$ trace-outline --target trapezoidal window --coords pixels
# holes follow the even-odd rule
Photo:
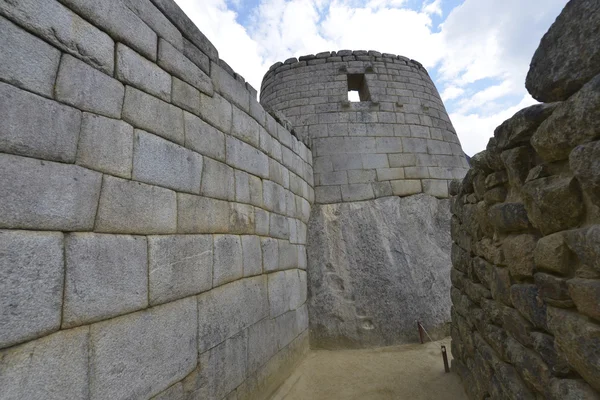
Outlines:
[[[348,92],[348,101],[353,102],[358,102],[369,101],[371,100],[367,85],[367,81],[364,74],[347,74]]]

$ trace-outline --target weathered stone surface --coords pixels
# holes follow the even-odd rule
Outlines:
[[[533,343],[533,347],[539,354],[547,365],[550,367],[553,375],[558,376],[562,376],[567,375],[570,371],[570,369],[566,362],[557,352],[554,345],[554,337],[550,335],[539,332],[532,332],[530,333]]]
[[[213,240],[211,235],[162,235],[148,237],[148,258],[149,290],[149,301],[151,305],[159,304],[193,295],[208,290],[212,287],[213,259]]]
[[[542,329],[547,330],[546,317],[546,306],[543,301],[538,295],[538,289],[535,285],[521,284],[517,284],[510,287],[512,303],[516,309],[536,327]]]
[[[123,121],[112,119],[89,113],[84,113],[81,127],[80,138],[78,144],[76,163],[85,167],[124,178],[130,178],[131,174],[133,154],[133,127]]]
[[[270,223],[269,230],[271,236],[281,239],[289,240],[289,223],[288,218],[277,214],[271,213],[269,220]]]
[[[242,245],[240,237],[235,235],[214,235],[214,248],[213,252],[214,256],[213,273],[213,286],[216,287],[240,278],[243,276],[243,260]]]
[[[517,310],[509,307],[504,307],[502,316],[503,322],[502,327],[513,337],[519,342],[525,346],[530,347],[532,346],[532,339],[530,334],[533,329],[533,325],[523,318]]]
[[[523,234],[521,235],[507,237],[503,242],[502,249],[504,256],[504,263],[508,268],[512,276],[516,278],[521,278],[532,277],[535,265],[534,264],[533,253],[536,246],[537,236],[530,234]]]
[[[151,398],[151,400],[185,400],[185,396],[183,386],[184,385],[180,382],[175,383],[175,384]]]
[[[250,205],[238,203],[230,203],[230,211],[229,232],[237,234],[255,234],[255,213],[254,215],[255,208]]]
[[[198,296],[198,345],[200,354],[212,348],[230,337],[234,336],[243,329],[268,316],[269,310],[266,276],[257,276],[236,281],[219,287]]]
[[[494,267],[492,273],[492,279],[490,284],[491,288],[491,292],[494,299],[503,303],[506,305],[511,306],[512,302],[510,294],[510,288],[511,284],[510,275],[508,268],[502,268]]]
[[[577,180],[570,178],[563,178],[555,176],[528,181],[523,187],[525,194],[525,206],[528,212],[529,218],[533,225],[539,229],[545,235],[576,226],[577,226],[584,213],[584,208],[581,189]]]
[[[575,278],[567,281],[570,296],[573,300],[579,312],[590,317],[600,321],[600,281],[587,279]]]
[[[177,106],[194,114],[199,114],[200,104],[200,93],[197,89],[183,81],[175,77],[172,77],[172,103]]]
[[[391,181],[392,191],[394,196],[407,196],[419,193],[422,191],[421,181],[417,180],[412,180],[406,179],[408,180],[403,180]]]
[[[90,367],[90,399],[112,399],[145,398],[155,395],[186,376],[197,364],[197,311],[195,298],[188,298],[92,325],[90,331],[91,354]]]
[[[600,72],[600,45],[593,39],[597,37],[599,21],[600,5],[592,0],[575,0],[568,3],[543,38],[533,57],[525,84],[532,96],[539,101],[546,102],[565,100],[579,89],[589,80]]]
[[[393,197],[360,203],[314,206],[310,223],[307,250],[311,262],[308,267],[311,291],[309,302],[314,342],[317,347],[357,347],[390,344],[416,340],[413,326],[416,319],[420,319],[431,334],[442,331],[443,324],[449,320],[449,261],[450,240],[446,233],[449,228],[449,202],[423,195],[401,199]],[[429,301],[425,309],[413,300],[425,289],[422,285],[426,285]],[[403,313],[394,312],[399,305],[404,309]],[[410,267],[418,258],[419,268]],[[393,237],[403,237],[401,241],[389,239]],[[418,227],[418,233],[408,233]],[[389,298],[397,299],[391,305]],[[415,218],[422,222],[415,223]]]
[[[541,393],[545,392],[552,377],[549,369],[540,356],[535,352],[528,349],[509,337],[506,346],[506,352],[509,360],[516,368],[523,380]]]
[[[55,400],[88,398],[88,351],[89,327],[83,327],[75,329],[62,331],[32,342],[8,349],[0,351],[0,384],[3,398],[13,400],[44,399]]]
[[[184,144],[184,134],[183,111],[180,109],[132,87],[127,86],[123,106],[123,119],[138,128],[140,128],[180,144]]]
[[[534,275],[534,281],[539,290],[539,296],[545,301],[550,304],[552,304],[554,299],[560,302],[568,301],[567,305],[572,305],[570,298],[566,279],[557,277],[549,274],[539,272]]]
[[[549,162],[566,159],[573,148],[578,145],[595,140],[599,137],[598,128],[600,122],[596,116],[600,105],[600,76],[599,74],[574,95],[558,106],[550,117],[542,123],[531,139],[531,143],[535,150],[545,161]]]
[[[53,95],[54,84],[60,59],[60,51],[34,36],[28,33],[4,18],[0,17],[0,29],[3,33],[3,39],[0,45],[0,51],[3,55],[0,64],[0,77],[3,81],[27,90],[49,97]],[[7,5],[0,5],[1,8]]]
[[[213,96],[213,85],[210,78],[190,60],[168,42],[160,38],[158,50],[158,65],[184,81],[195,87],[202,92],[210,96]]]
[[[6,1],[0,2],[0,13],[62,50],[82,60],[108,74],[112,75],[114,67],[114,42],[109,36],[86,21],[72,11],[55,0],[50,0],[40,3],[36,0],[23,0],[18,2]]]
[[[64,272],[63,257],[63,237],[62,233],[0,230],[0,326],[0,349],[47,334],[60,328],[61,313]],[[2,353],[0,353],[0,360],[3,360]],[[9,382],[4,382],[4,388]]]
[[[249,101],[250,95],[244,84],[238,81],[227,71],[214,63],[211,63],[211,73],[210,77],[214,83],[215,89],[224,97],[246,112],[249,112]]]
[[[63,317],[63,327],[71,327],[105,319],[141,309],[148,305],[147,243],[145,237],[122,235],[110,235],[87,233],[77,233],[66,236],[65,247],[66,271]]]
[[[122,81],[157,97],[165,101],[170,101],[171,97],[171,76],[154,63],[141,56],[133,50],[118,42],[116,56],[116,78]]]
[[[185,56],[193,62],[204,71],[207,75],[210,74],[210,60],[208,56],[204,53],[190,41],[183,37],[183,52]]]
[[[139,181],[165,187],[182,192],[199,193],[203,169],[203,157],[198,154],[183,147],[172,143],[159,137],[141,130],[135,130],[134,143],[132,179]]]
[[[157,33],[159,37],[163,38],[171,43],[175,47],[179,49],[183,49],[183,40],[181,32],[167,19],[167,17],[148,0],[124,0],[128,8],[134,12],[138,17]]]
[[[550,116],[556,108],[558,104],[537,104],[519,111],[509,119],[504,122],[494,130],[494,135],[498,148],[502,150],[513,148],[523,144],[528,143],[531,137],[542,122]]]
[[[156,60],[157,46],[157,36],[123,1],[107,2],[99,2],[87,0],[61,0],[61,2],[86,19],[92,22],[108,33],[118,41],[125,43],[151,60]]]
[[[232,137],[226,137],[226,159],[228,164],[252,174],[267,179],[269,178],[269,157],[256,148],[251,146],[246,143]]]
[[[62,162],[74,162],[81,123],[81,112],[75,109],[16,88],[11,85],[0,82],[0,109],[2,113],[0,120],[0,151],[15,154]]]
[[[177,205],[175,192],[167,189],[126,180],[109,176],[104,176],[95,227],[95,231],[101,232],[143,234],[160,234],[175,233],[177,225]]]
[[[232,107],[230,102],[216,93],[212,97],[201,93],[200,98],[200,116],[209,123],[218,129],[223,132],[229,133],[232,125]]]
[[[522,203],[504,203],[495,205],[489,208],[487,215],[491,224],[500,232],[519,232],[527,229],[530,225],[526,209]]]
[[[245,235],[241,237],[243,254],[243,273],[244,277],[262,274],[262,257],[261,238],[253,235]]]
[[[568,275],[571,270],[571,259],[572,257],[565,241],[565,235],[562,231],[557,233],[542,237],[537,243],[534,252],[534,257],[536,268],[564,275]]]
[[[585,266],[595,269],[596,271],[600,271],[600,225],[593,225],[590,227],[566,232],[567,243],[572,252],[576,255],[577,259]]]
[[[570,399],[577,400],[584,400],[588,399],[592,400],[596,400],[600,399],[600,394],[592,389],[591,387],[582,380],[568,379],[553,379],[551,382],[548,392],[549,399],[554,400]]]
[[[232,201],[235,200],[235,186],[234,169],[223,163],[208,158],[204,158],[204,168],[202,178],[202,184],[200,192],[203,196]]]
[[[187,112],[184,112],[185,132],[185,146],[199,153],[220,161],[225,161],[225,137],[223,133],[203,121],[199,118]]]
[[[248,339],[246,331],[244,331],[228,339],[219,345],[200,355],[199,360],[201,367],[199,371],[197,370],[184,380],[184,385],[186,388],[195,387],[191,398],[222,399],[242,383],[246,377],[246,367],[248,347],[247,345]]]
[[[548,307],[548,324],[550,331],[555,335],[555,345],[560,354],[566,358],[567,362],[595,389],[600,391],[600,371],[597,366],[600,358],[600,329],[597,324],[587,321],[585,317],[580,316],[573,312],[552,307]]]
[[[277,353],[278,347],[278,328],[274,319],[266,318],[248,328],[248,363],[247,365],[248,375],[252,374],[255,372]]]
[[[93,228],[102,178],[102,174],[77,166],[48,162],[6,154],[0,154],[0,201],[0,227],[8,228],[54,230],[70,231],[75,230],[89,230]]]
[[[259,125],[255,120],[246,113],[242,111],[237,107],[233,107],[232,129],[231,134],[241,140],[251,144],[256,147],[259,147]]]
[[[576,147],[571,153],[569,157],[569,165],[574,175],[579,182],[583,190],[587,193],[594,204],[600,207],[600,141],[596,141]]]
[[[121,119],[121,113],[125,88],[120,82],[95,69],[82,61],[69,55],[64,55],[61,59],[55,86],[55,95],[57,100],[73,106],[82,110],[92,112],[113,118]]]
[[[177,201],[178,219],[177,228],[180,233],[225,233],[229,232],[230,215],[230,207],[228,202],[205,197],[179,193],[177,196]]]

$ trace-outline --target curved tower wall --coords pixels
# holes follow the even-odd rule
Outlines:
[[[261,103],[266,107],[282,112],[293,125],[299,137],[311,143],[314,161],[316,203],[332,203],[365,200],[392,195],[405,196],[423,192],[441,198],[448,197],[448,181],[464,177],[468,164],[439,94],[424,67],[419,63],[404,57],[370,51],[348,51],[344,50],[291,59],[273,65],[263,79],[261,90]],[[348,90],[359,89],[361,102],[348,102]]]

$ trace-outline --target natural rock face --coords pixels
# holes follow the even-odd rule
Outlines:
[[[451,328],[453,365],[462,378],[470,398],[527,399],[600,399],[600,208],[600,140],[600,46],[598,40],[600,29],[600,4],[596,1],[572,0],[545,37],[533,60],[526,85],[534,97],[546,101],[566,100],[558,103],[536,105],[520,111],[497,128],[485,151],[473,157],[473,166],[461,184],[457,183],[452,205],[453,268],[451,273],[453,311]]]
[[[600,34],[600,3],[596,0],[571,0],[543,38],[532,59],[530,69],[526,79],[526,86],[533,97],[539,101],[546,102],[560,101],[565,100],[579,89],[588,81],[600,72],[600,42],[597,38]]]
[[[326,348],[382,346],[418,340],[416,321],[421,321],[430,335],[439,337],[446,333],[446,324],[450,318],[450,238],[448,234],[450,226],[449,201],[423,194],[404,198],[392,197],[363,202],[314,206],[309,225],[308,255],[309,259],[308,280],[311,345]]]

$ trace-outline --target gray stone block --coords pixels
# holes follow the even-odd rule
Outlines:
[[[236,234],[255,234],[255,224],[254,207],[250,205],[231,202],[230,205],[230,218],[229,233]]]
[[[390,165],[389,166],[394,168],[398,167],[417,166],[417,159],[415,154],[390,154],[388,156]]]
[[[243,203],[250,203],[250,188],[249,177],[250,175],[243,171],[235,170],[235,201]]]
[[[148,236],[149,274],[149,300],[151,305],[167,302],[193,295],[209,290],[212,286],[213,248],[212,235],[161,235],[161,236]]]
[[[184,192],[199,193],[203,169],[203,156],[151,134],[140,130],[135,130],[132,179],[146,183],[157,185]]]
[[[198,345],[200,354],[212,348],[230,337],[235,335],[244,329],[267,316],[269,311],[266,276],[257,276],[236,281],[209,291],[198,296]]]
[[[202,92],[210,96],[213,96],[213,85],[211,79],[195,64],[191,61],[181,52],[168,42],[161,38],[159,39],[158,60],[158,65],[184,81],[195,87]]]
[[[255,206],[255,234],[262,236],[269,236],[269,213],[266,211]]]
[[[122,81],[168,102],[171,100],[171,76],[153,62],[143,57],[122,43],[118,43],[116,55],[116,78]]]
[[[0,348],[7,347],[48,334],[60,328],[64,273],[63,250],[63,237],[61,233],[0,230],[0,326]]]
[[[371,184],[352,184],[348,185],[342,185],[341,188],[342,197],[343,201],[360,201],[364,200],[373,199],[374,195]]]
[[[423,192],[439,198],[449,198],[448,189],[448,180],[443,180],[423,179],[422,182],[423,188]]]
[[[210,399],[224,399],[229,393],[237,388],[246,378],[247,344],[248,339],[245,331],[244,331],[228,339],[219,345],[200,355],[199,362],[202,367],[199,371],[196,376],[192,376],[185,381],[192,379],[197,389],[192,393],[193,398]]]
[[[188,298],[92,325],[90,331],[91,354],[90,367],[90,399],[117,399],[148,398],[160,392],[189,374],[197,364],[197,311],[195,298]]]
[[[132,87],[127,86],[123,106],[123,119],[128,122],[137,127],[158,135],[179,144],[184,144],[184,134],[183,111],[180,109]]]
[[[325,187],[315,187],[315,198],[317,203],[330,203],[341,202],[342,199],[340,186],[329,186]]]
[[[226,133],[230,132],[232,124],[232,106],[228,101],[216,93],[212,97],[201,93],[200,98],[200,116],[209,123],[221,131]]]
[[[271,236],[282,239],[289,239],[289,233],[288,218],[279,214],[271,213],[269,220],[270,221],[269,230]]]
[[[118,42],[123,42],[148,58],[152,60],[156,60],[157,41],[157,35],[130,9],[124,1],[118,1],[100,2],[92,0],[61,0],[61,2],[89,21],[93,21],[94,25],[106,32]]]
[[[307,255],[305,246],[297,246],[298,254],[298,268],[305,270],[307,269]]]
[[[225,161],[225,138],[224,134],[194,115],[184,111],[185,133],[185,146],[201,154],[221,161]]]
[[[239,236],[235,235],[214,235],[213,266],[213,288],[238,279],[243,276],[243,261],[242,244]]]
[[[140,236],[75,233],[67,236],[65,243],[66,275],[63,314],[63,329],[110,318],[147,307],[148,303],[148,267],[146,238]]]
[[[408,196],[414,194],[421,193],[422,191],[421,180],[398,180],[396,181],[391,181],[393,195],[398,196]]]
[[[193,62],[201,69],[207,74],[210,74],[210,60],[206,54],[205,54],[197,47],[191,42],[184,37],[183,40],[183,52],[185,56]]]
[[[185,394],[182,382],[178,382],[151,398],[151,400],[185,400]]]
[[[396,180],[404,179],[404,169],[402,168],[385,168],[381,169],[377,169],[377,180],[379,181]]]
[[[278,271],[268,275],[268,287],[270,311],[271,318],[274,318],[290,310],[289,306],[290,304],[290,294],[287,289],[292,285],[288,284],[288,280],[292,275],[288,276],[288,271]]]
[[[267,210],[276,212],[281,214],[285,214],[286,210],[286,192],[284,188],[276,183],[271,181],[265,180],[263,183],[263,204]]]
[[[172,77],[172,103],[177,106],[194,114],[199,114],[200,110],[200,93],[197,89],[183,81],[175,77]]]
[[[231,134],[241,140],[251,144],[256,147],[259,147],[259,124],[245,112],[236,107],[233,107],[232,126]]]
[[[276,322],[270,318],[266,318],[248,328],[248,346],[247,375],[249,376],[254,373],[276,354],[278,349],[278,334]]]
[[[10,153],[45,159],[70,163],[74,161],[81,122],[81,111],[65,106],[57,102],[43,98],[4,83],[0,83],[0,109],[2,113],[0,120],[0,151]]]
[[[268,179],[269,175],[269,159],[267,155],[246,143],[232,137],[226,137],[226,159],[228,164],[232,166],[263,178]]]
[[[250,203],[258,207],[263,207],[264,202],[263,201],[263,181],[259,178],[250,174],[249,177],[250,202]]]
[[[293,244],[286,240],[279,240],[278,243],[279,250],[278,251],[279,255],[279,259],[278,270],[284,270],[293,268],[297,268],[298,256],[297,246]]]
[[[289,170],[275,160],[270,158],[269,161],[269,176],[271,180],[277,183],[285,188],[289,188],[290,179],[290,175]]]
[[[235,186],[234,169],[223,163],[208,158],[204,158],[204,169],[202,177],[202,184],[200,194],[210,197],[231,201],[235,200]]]
[[[0,387],[2,387],[2,398],[14,400],[42,399],[55,400],[88,398],[88,350],[89,328],[84,327],[76,329],[62,331],[40,339],[15,347],[0,351]]]
[[[54,85],[60,59],[60,51],[34,36],[28,33],[4,18],[0,17],[0,29],[3,33],[3,39],[0,43],[0,52],[3,56],[0,60],[0,79],[19,87],[52,98]]]
[[[175,233],[177,222],[177,214],[176,193],[170,190],[137,182],[125,180],[109,176],[104,176],[95,227],[95,231],[99,232],[145,234],[162,234]]]
[[[278,345],[280,349],[288,345],[298,334],[297,329],[297,313],[294,309],[281,315],[275,319],[276,328],[277,332],[277,339]]]
[[[37,0],[21,0],[17,2],[5,1],[0,4],[0,13],[14,21],[29,31],[39,36],[63,51],[72,55],[108,74],[112,76],[114,68],[114,42],[109,36],[86,21],[72,11],[55,0],[48,0],[41,3]]]
[[[0,228],[36,229],[69,231],[74,230],[92,230],[96,213],[102,178],[102,174],[77,166],[43,161],[0,153],[0,188]]]
[[[243,276],[246,277],[256,275],[260,275],[262,272],[262,259],[261,238],[253,235],[245,235],[241,237],[243,254]]]
[[[229,232],[230,215],[230,207],[228,202],[189,194],[179,193],[177,196],[178,222],[178,232],[183,233],[225,233]]]
[[[163,13],[152,4],[150,0],[124,0],[127,7],[131,10],[145,23],[153,30],[157,33],[158,36],[165,39],[178,49],[183,49],[183,38],[181,33],[168,19]]]
[[[279,249],[278,240],[273,238],[261,238],[261,244],[263,264],[265,272],[270,272],[275,271],[279,269]]]
[[[67,104],[71,105],[84,111],[88,111],[117,119],[121,118],[121,112],[123,103],[124,87],[120,82],[97,70],[80,60],[69,55],[64,55],[61,60],[55,87],[55,95],[56,99]]]
[[[230,74],[214,62],[211,62],[211,78],[214,83],[215,90],[219,92],[224,97],[236,105],[248,114],[249,111],[249,103],[250,95],[244,84],[238,81]]]
[[[88,113],[84,113],[83,117],[78,145],[76,161],[78,165],[124,178],[130,178],[131,174],[133,155],[133,127],[125,122]]]

